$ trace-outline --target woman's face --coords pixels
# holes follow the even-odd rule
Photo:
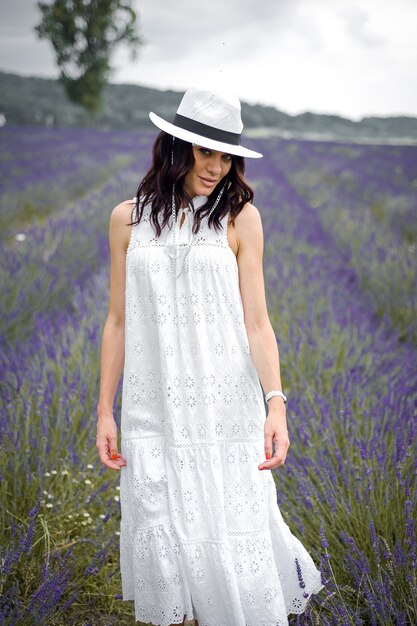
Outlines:
[[[220,180],[226,176],[230,170],[232,163],[232,155],[222,152],[194,145],[192,147],[195,162],[193,166],[188,172],[185,178],[184,185],[186,191],[192,197],[200,195],[210,195]]]

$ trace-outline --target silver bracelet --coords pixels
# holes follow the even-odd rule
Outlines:
[[[278,396],[282,397],[283,400],[286,405],[287,401],[287,396],[281,391],[271,391],[265,395],[265,401],[267,402],[273,397]]]

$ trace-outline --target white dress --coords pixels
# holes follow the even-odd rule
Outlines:
[[[227,216],[222,220],[223,231],[218,233],[203,219],[199,233],[191,235],[193,214],[181,209],[176,222],[180,258],[184,255],[181,273],[176,277],[172,243],[173,239],[172,219],[157,239],[149,218],[150,208],[145,208],[141,223],[133,227],[126,260],[126,300],[125,351],[121,424],[121,451],[127,462],[120,475],[121,524],[120,529],[120,558],[123,600],[135,600],[135,619],[163,626],[196,618],[201,626],[287,626],[289,613],[303,613],[311,595],[323,588],[320,573],[308,552],[285,523],[278,508],[275,483],[271,471],[257,469],[264,460],[264,434],[265,408],[263,391],[251,357],[239,287],[237,260],[227,241]],[[194,199],[195,210],[207,200],[204,195]],[[185,222],[180,228],[181,214],[185,213]],[[183,255],[189,241],[192,247]]]

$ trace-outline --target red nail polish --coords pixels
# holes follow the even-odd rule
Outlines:
[[[271,455],[268,451],[266,454],[266,458],[268,461],[271,457]]]

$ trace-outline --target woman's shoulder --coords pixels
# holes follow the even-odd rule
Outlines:
[[[132,198],[134,199],[126,200],[121,202],[112,209],[111,213],[110,222],[116,225],[121,225],[121,224],[131,220],[132,213],[133,207],[136,201],[136,198]]]
[[[237,228],[249,229],[256,225],[260,223],[261,218],[260,213],[256,206],[248,202],[247,202],[235,218],[235,224]]]
[[[130,240],[132,226],[130,225],[132,218],[132,211],[134,204],[134,199],[126,200],[121,202],[113,208],[110,218],[109,230],[111,246],[114,245],[118,247],[120,245],[122,250],[126,250]]]
[[[233,235],[236,242],[238,251],[241,247],[250,248],[261,240],[263,236],[263,232],[260,213],[256,206],[248,202],[247,202],[236,217],[234,223]]]

